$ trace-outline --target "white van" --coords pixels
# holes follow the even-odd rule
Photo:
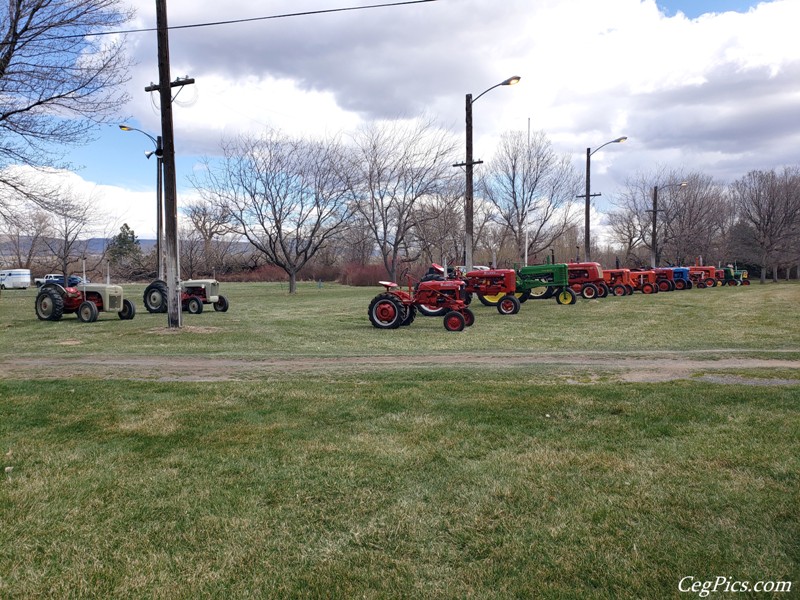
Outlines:
[[[27,289],[31,284],[31,272],[27,269],[4,269],[0,271],[0,289]]]

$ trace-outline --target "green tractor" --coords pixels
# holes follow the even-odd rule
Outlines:
[[[556,303],[564,305],[571,305],[576,303],[578,297],[569,285],[568,265],[564,264],[539,264],[520,267],[515,264],[516,278],[516,286],[515,295],[521,303],[529,299],[547,299],[555,297]],[[484,305],[493,306],[499,303],[502,293],[495,296],[478,294],[478,298]]]
[[[517,293],[521,292],[529,298],[540,299],[547,299],[555,297],[557,303],[563,305],[571,305],[576,303],[577,297],[574,291],[570,288],[569,283],[568,265],[561,263],[555,264],[544,264],[524,266],[517,269]]]

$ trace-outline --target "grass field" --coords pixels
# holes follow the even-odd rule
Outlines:
[[[307,284],[293,298],[278,284],[226,284],[230,312],[185,315],[181,332],[166,330],[166,315],[148,315],[141,307],[142,286],[125,286],[141,312],[130,322],[105,313],[92,325],[67,316],[58,324],[35,320],[32,291],[4,291],[0,297],[0,492],[0,597],[173,598],[418,598],[647,598],[696,597],[678,590],[681,579],[792,582],[792,592],[739,597],[797,597],[800,579],[800,285],[782,284],[615,298],[562,307],[551,301],[528,302],[511,318],[478,304],[473,328],[448,334],[438,318],[419,318],[408,328],[379,332],[367,321],[367,304],[378,290]],[[687,377],[631,377],[639,362],[693,365]]]

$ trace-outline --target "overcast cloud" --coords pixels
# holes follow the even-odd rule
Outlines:
[[[577,166],[585,163],[585,150],[626,134],[628,143],[606,147],[592,158],[593,187],[609,198],[629,175],[662,167],[703,171],[727,182],[750,171],[797,163],[800,140],[800,48],[791,31],[800,20],[800,2],[794,0],[763,2],[746,13],[705,14],[694,20],[678,14],[669,18],[654,0],[440,0],[423,4],[171,31],[170,36],[172,76],[193,76],[197,83],[181,91],[175,111],[176,148],[183,155],[213,154],[222,135],[274,126],[295,133],[326,134],[350,130],[365,120],[416,116],[424,112],[458,135],[463,135],[465,93],[478,94],[512,74],[523,77],[519,86],[495,89],[475,104],[475,157],[487,159],[499,135],[509,130],[544,130],[559,151],[574,155]],[[175,26],[373,4],[378,0],[296,0],[203,2],[168,0],[169,24]],[[142,87],[157,79],[155,33],[129,34],[130,48],[138,63],[132,75],[130,112],[141,128],[155,132],[160,125],[157,109]],[[153,0],[135,0],[138,27],[155,26]]]

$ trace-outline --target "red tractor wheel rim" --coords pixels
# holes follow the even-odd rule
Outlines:
[[[391,302],[387,301],[384,301],[379,303],[376,307],[375,312],[377,318],[383,322],[389,322],[393,321],[397,317],[397,313],[395,305]]]
[[[452,330],[457,329],[461,326],[461,321],[457,316],[453,315],[454,316],[450,316],[447,320],[447,327]]]
[[[514,302],[508,299],[506,299],[501,302],[501,307],[504,313],[509,313],[513,311],[514,309]]]

